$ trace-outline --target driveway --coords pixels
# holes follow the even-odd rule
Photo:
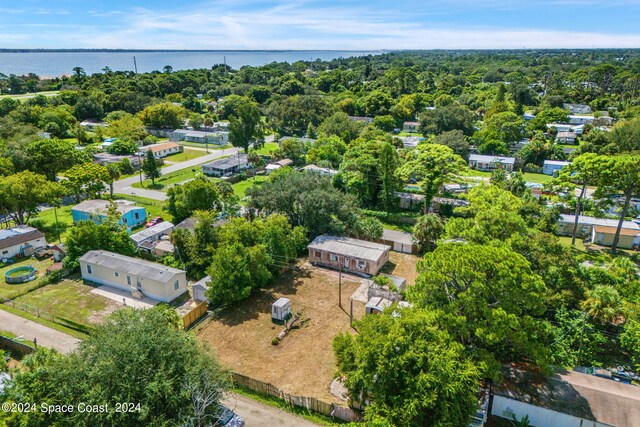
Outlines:
[[[138,188],[133,187],[134,183],[139,182],[139,175],[134,176],[114,182],[114,193],[131,195],[143,197],[155,200],[163,201],[167,199],[167,194],[161,191]],[[209,162],[222,157],[234,155],[238,152],[238,148],[226,148],[228,149],[218,150],[210,154],[190,160],[178,163],[162,168],[163,175],[180,170],[200,165],[200,164]]]
[[[312,427],[318,425],[305,419],[289,413],[278,408],[266,405],[251,399],[242,395],[231,393],[221,402],[245,419],[246,427],[284,426],[289,427]]]
[[[0,309],[0,329],[11,333],[17,336],[21,336],[26,340],[32,341],[36,337],[38,345],[55,349],[63,353],[68,353],[76,348],[80,340],[72,336],[16,315]]]

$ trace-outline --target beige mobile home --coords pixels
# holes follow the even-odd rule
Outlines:
[[[314,265],[323,265],[332,268],[359,274],[372,275],[376,275],[380,269],[389,259],[390,246],[351,238],[322,235],[315,238],[313,242],[308,246],[309,254],[309,261]]]
[[[102,250],[95,250],[85,253],[80,259],[80,265],[82,278],[87,281],[132,292],[136,297],[140,294],[164,302],[170,302],[187,291],[187,280],[185,271],[144,260],[130,257]]]

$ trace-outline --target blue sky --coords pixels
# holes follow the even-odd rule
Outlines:
[[[640,47],[640,0],[540,0],[536,1],[478,0],[424,0],[420,1],[390,0],[297,1],[287,0],[205,0],[201,1],[177,0],[48,0],[0,0],[0,48],[103,48],[180,49],[356,49],[509,48]]]

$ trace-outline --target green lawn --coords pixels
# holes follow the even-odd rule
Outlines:
[[[165,216],[166,214],[164,211],[164,202],[160,201],[137,196],[122,194],[114,194],[114,199],[120,199],[129,200],[134,202],[138,205],[147,209],[147,217],[150,218],[158,216]]]
[[[554,178],[551,176],[543,174],[526,172],[525,174],[524,172],[524,178],[527,182],[531,182],[543,184],[552,180]]]
[[[45,258],[41,260],[34,258],[27,258],[17,262],[13,263],[0,268],[0,297],[8,298],[15,294],[34,288],[38,283],[38,279],[22,284],[7,284],[5,278],[5,274],[7,271],[17,267],[32,266],[38,271],[38,276],[41,277],[46,274],[46,269],[53,264],[52,258]]]
[[[171,162],[182,162],[190,160],[204,156],[207,154],[206,151],[195,150],[186,148],[180,153],[174,154],[164,158],[164,160]]]
[[[261,148],[257,150],[258,155],[263,155],[267,156],[272,154],[271,153],[279,148],[279,144],[274,142],[266,142]]]
[[[73,223],[71,209],[73,205],[59,207],[55,210],[51,208],[39,212],[38,215],[30,220],[30,224],[45,233],[47,241],[51,243],[56,243],[59,241],[58,237],[61,237],[62,241],[66,240],[65,235],[67,230]],[[58,225],[56,228],[56,223],[55,214],[57,210]]]
[[[215,144],[211,143],[207,144],[203,143],[191,142],[183,141],[179,141],[178,143],[183,146],[189,147],[206,148],[207,148],[207,145],[210,151],[220,150],[233,147],[230,144],[222,145]]]
[[[16,299],[16,303],[23,304],[38,309],[42,310],[50,314],[77,322],[86,325],[98,323],[102,319],[102,315],[108,308],[114,304],[107,298],[91,293],[94,288],[90,286],[83,284],[79,277],[75,279],[65,279],[56,284],[51,284],[22,296]]]
[[[202,173],[199,164],[190,168],[183,169],[163,175],[159,178],[155,180],[155,184],[152,184],[152,181],[148,179],[143,180],[142,186],[139,181],[134,183],[131,185],[136,188],[142,188],[166,191],[168,187],[174,184],[178,184],[194,178],[198,174]]]
[[[255,185],[259,185],[267,179],[264,175],[256,175],[258,176],[248,178],[232,185],[235,194],[241,198],[241,199],[245,197],[247,189],[251,188]]]

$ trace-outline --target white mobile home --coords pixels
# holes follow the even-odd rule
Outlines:
[[[0,258],[12,258],[18,256],[30,256],[34,254],[36,249],[45,248],[47,244],[44,234],[35,228],[23,225],[0,231]]]
[[[185,271],[144,260],[130,257],[102,250],[94,250],[86,253],[79,260],[83,280],[103,285],[107,285],[119,289],[132,292],[133,296],[143,295],[164,302],[170,302],[187,291],[187,280]]]

